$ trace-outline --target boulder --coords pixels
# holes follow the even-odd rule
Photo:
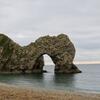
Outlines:
[[[75,56],[75,48],[73,44],[70,40],[68,36],[64,34],[61,34],[57,36],[47,36],[41,37],[34,42],[35,43],[30,43],[29,45],[22,47],[18,44],[5,35],[4,34],[0,34],[0,73],[39,73],[43,72],[44,61],[43,56],[45,54],[46,54],[51,57],[51,58],[55,65],[55,73],[77,73],[82,72],[73,64],[73,60]]]

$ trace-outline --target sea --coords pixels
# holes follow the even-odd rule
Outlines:
[[[29,88],[33,88],[49,90],[56,90],[73,91],[79,91],[93,93],[100,93],[100,64],[81,64],[76,66],[82,71],[82,73],[72,74],[55,74],[54,71],[54,66],[52,65],[48,65],[44,66],[44,69],[47,70],[47,73],[37,74],[0,74],[0,83],[4,83],[8,84],[13,85]]]

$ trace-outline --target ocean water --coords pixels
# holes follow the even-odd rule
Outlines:
[[[41,89],[56,90],[73,91],[77,91],[92,92],[96,92],[100,93],[100,65],[98,64],[85,64],[83,65],[77,65],[78,67],[82,72],[83,73],[73,74],[54,74],[54,66],[44,66],[44,70],[45,68],[48,72],[47,73],[39,74],[13,74],[15,75],[9,74],[0,74],[0,82],[2,83],[6,83],[12,85],[10,84],[14,85],[27,87],[34,88],[34,87],[37,88]]]

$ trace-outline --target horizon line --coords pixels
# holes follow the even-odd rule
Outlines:
[[[100,61],[74,61],[75,64],[100,64]]]
[[[74,61],[74,64],[100,64],[100,61]],[[54,65],[54,63],[46,62],[46,65]]]

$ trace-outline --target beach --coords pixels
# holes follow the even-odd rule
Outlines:
[[[0,84],[0,100],[100,100],[100,94],[87,93],[77,92],[73,92],[57,91],[51,91],[47,90],[35,89],[28,88],[15,86],[4,84]]]

